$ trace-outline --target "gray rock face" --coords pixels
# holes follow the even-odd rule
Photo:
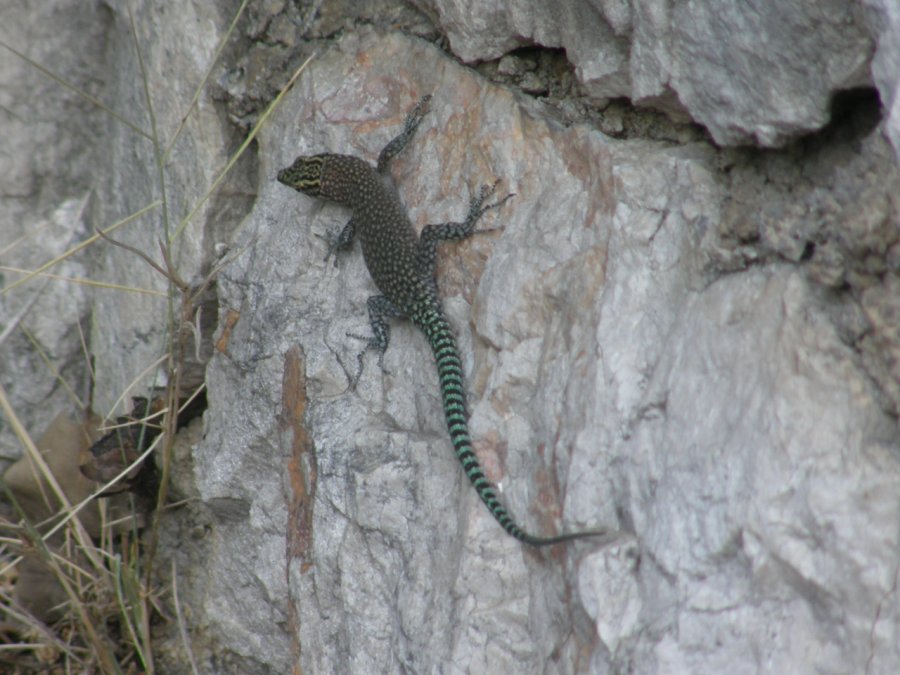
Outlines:
[[[879,91],[885,112],[885,130],[899,158],[900,156],[900,93],[900,6],[890,0],[866,0],[863,4],[866,9],[866,17],[872,35],[876,36],[877,45],[871,64],[872,78]]]
[[[86,397],[84,356],[78,330],[87,330],[88,298],[82,286],[40,278],[22,284],[23,270],[34,270],[87,237],[86,219],[90,211],[90,179],[85,169],[92,166],[96,153],[91,143],[100,127],[100,114],[71,91],[65,90],[8,50],[0,47],[0,128],[4,145],[0,157],[0,264],[0,315],[2,319],[0,353],[5,355],[0,370],[0,381],[23,423],[37,435],[60,410]],[[91,74],[99,69],[103,56],[99,42],[105,28],[104,16],[94,8],[43,4],[30,10],[11,3],[0,8],[3,39],[38,62],[49,62],[59,54],[77,50],[79,58],[58,62],[55,70],[73,84],[96,92]],[[0,458],[16,459],[22,451],[6,419],[0,422]],[[54,271],[65,277],[83,278],[89,275],[84,258],[65,260]],[[70,391],[61,386],[54,370],[71,383]]]
[[[222,540],[243,544],[223,547],[211,560],[213,576],[245,622],[218,624],[233,645],[246,643],[249,627],[273,620],[272,610],[300,606],[301,664],[315,672],[347,657],[361,672],[395,667],[424,672],[451,662],[462,672],[507,669],[536,672],[555,657],[562,672],[630,667],[637,672],[708,671],[726,663],[770,663],[778,673],[814,667],[834,673],[860,669],[869,657],[888,664],[895,655],[889,640],[870,649],[835,649],[830,634],[859,629],[851,644],[866,645],[879,602],[892,585],[896,544],[884,545],[899,516],[896,423],[881,410],[867,376],[829,318],[833,305],[800,268],[772,258],[772,246],[757,249],[770,263],[721,278],[722,238],[708,238],[727,197],[710,148],[612,142],[584,127],[561,128],[540,118],[540,110],[486,84],[423,44],[403,38],[352,35],[319,58],[292,91],[261,142],[261,175],[268,178],[298,155],[334,149],[374,159],[420,94],[434,93],[433,111],[393,171],[416,224],[460,219],[476,186],[500,176],[518,197],[492,218],[505,229],[444,250],[441,284],[467,359],[474,436],[487,469],[504,487],[509,506],[533,529],[547,532],[559,523],[633,528],[634,535],[602,548],[586,544],[533,553],[503,535],[462,478],[443,427],[433,362],[423,338],[403,323],[395,329],[382,374],[371,359],[356,394],[345,389],[359,345],[345,333],[366,331],[365,298],[374,292],[358,254],[342,258],[337,268],[323,262],[327,233],[342,227],[348,215],[265,180],[244,236],[255,244],[224,276],[224,303],[241,313],[226,350],[210,367],[210,432],[195,454],[203,499],[222,503]],[[288,352],[300,345],[308,406],[304,427],[315,450],[315,494],[307,559],[289,560],[289,577],[268,574],[284,557],[284,470],[294,439],[279,432],[278,418]],[[875,535],[872,494],[876,494],[885,529]],[[273,654],[281,636],[267,636]],[[391,64],[406,63],[400,80]]]
[[[705,126],[718,145],[756,144],[777,147],[794,136],[822,127],[829,120],[828,105],[835,92],[871,84],[868,66],[873,46],[861,6],[848,0],[831,0],[813,3],[786,3],[773,0],[673,3],[663,0],[570,0],[553,4],[528,0],[455,1],[417,0],[437,21],[450,40],[453,51],[465,61],[492,59],[518,47],[534,45],[563,48],[587,94],[597,99],[627,97],[637,104],[662,108],[676,115],[686,115]],[[885,4],[884,13],[897,13]]]
[[[831,126],[783,150],[725,149],[707,143],[611,139],[584,122],[564,127],[541,103],[487,81],[423,40],[369,26],[326,41],[225,183],[184,228],[177,263],[183,276],[196,281],[227,248],[237,257],[218,276],[219,326],[206,376],[209,404],[204,423],[183,431],[172,488],[189,502],[163,519],[158,569],[165,578],[174,559],[195,657],[203,673],[359,672],[738,673],[893,673],[899,660],[897,582],[900,553],[900,208],[892,9],[888,3],[727,4],[714,18],[712,4],[570,3],[555,13],[532,5],[426,3],[463,60],[494,57],[523,44],[562,46],[593,97],[624,96],[701,121],[720,143],[779,144],[800,131]],[[479,185],[498,179],[517,196],[481,223],[497,230],[440,248],[439,285],[465,364],[474,447],[516,518],[536,534],[600,526],[622,531],[612,543],[586,541],[535,551],[506,536],[481,504],[456,462],[443,420],[433,359],[424,338],[409,324],[396,321],[382,371],[370,354],[357,390],[347,387],[361,343],[346,333],[369,333],[365,299],[376,292],[357,249],[326,264],[327,235],[343,226],[349,214],[278,185],[274,174],[298,155],[332,150],[374,160],[417,99],[433,93],[432,110],[392,170],[415,225],[460,220]],[[47,343],[90,310],[97,408],[109,407],[162,352],[166,329],[165,299],[91,289],[79,291],[72,315],[45,306],[34,326]],[[47,257],[70,235],[52,223],[83,221],[75,236],[115,222],[160,197],[151,144],[115,121],[103,121],[94,184],[56,173],[61,190],[40,207],[50,223]],[[231,16],[200,2],[176,14],[143,4],[136,16],[161,138],[172,139]],[[238,143],[222,103],[204,93],[164,167],[173,228],[195,207]],[[105,10],[104,94],[145,129],[143,91],[127,15]],[[125,251],[103,245],[64,273],[163,291],[161,278]],[[277,2],[258,7],[253,30],[278,27],[257,63],[276,64],[299,42]],[[164,227],[158,214],[121,228],[117,236],[153,256]],[[885,110],[870,95],[842,101],[846,109],[830,118],[827,104],[834,91],[873,81]],[[178,636],[159,640],[161,672],[188,672]],[[230,92],[263,91],[286,72],[251,87],[229,80]],[[3,354],[5,375],[20,357]],[[253,105],[237,102],[242,122]],[[95,200],[79,209],[90,186]]]

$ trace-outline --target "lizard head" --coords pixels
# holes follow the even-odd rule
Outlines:
[[[314,197],[319,197],[322,192],[322,179],[327,155],[322,154],[310,156],[298,156],[292,165],[279,171],[276,179],[283,184],[305,194]]]
[[[349,206],[358,201],[361,195],[370,191],[372,181],[377,180],[375,170],[362,159],[346,155],[325,153],[315,155],[298,157],[291,166],[278,172],[277,180],[283,184],[309,196],[332,201]]]

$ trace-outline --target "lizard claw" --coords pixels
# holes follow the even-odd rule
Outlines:
[[[506,201],[515,196],[516,193],[509,193],[495,203],[483,206],[484,202],[496,192],[497,187],[501,179],[497,179],[491,184],[483,184],[477,197],[473,198],[471,203],[470,208],[477,213],[479,217],[488,211],[502,206]]]
[[[320,236],[324,239],[327,244],[327,250],[322,260],[327,263],[330,258],[334,255],[334,265],[337,266],[337,257],[336,253],[339,246],[339,235],[334,231],[329,231],[325,234]]]
[[[421,97],[421,98],[414,108],[410,115],[412,117],[422,117],[430,111],[430,102],[432,98],[432,94],[427,94]]]
[[[391,375],[391,372],[386,369],[384,365],[384,350],[381,349],[374,343],[372,338],[349,332],[346,335],[355,339],[365,340],[367,343],[366,347],[357,355],[358,364],[358,368],[356,376],[351,382],[350,388],[354,391],[360,379],[364,368],[364,356],[370,350],[374,350],[378,352],[378,361],[379,369],[386,375]]]

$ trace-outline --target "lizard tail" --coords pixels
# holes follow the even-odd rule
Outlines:
[[[545,546],[583,537],[603,535],[606,531],[586,531],[562,534],[547,538],[534,536],[521,529],[497,497],[497,488],[485,475],[471,445],[468,426],[468,418],[461,361],[453,332],[441,312],[432,310],[421,323],[435,356],[447,426],[456,455],[477,493],[489,511],[508,534],[525,543],[534,546]]]

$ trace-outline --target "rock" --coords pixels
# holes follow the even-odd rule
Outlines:
[[[213,555],[211,576],[246,622],[220,624],[230,644],[241,644],[269,620],[271,608],[260,598],[288,598],[305,609],[298,619],[302,666],[315,671],[345,654],[367,671],[400,659],[416,672],[452,661],[463,670],[534,669],[554,656],[572,667],[586,650],[599,671],[630,663],[636,672],[705,668],[723,658],[740,663],[762,648],[787,671],[803,668],[790,649],[791,635],[820,646],[823,669],[854,670],[866,661],[861,651],[834,652],[826,635],[863,625],[891,584],[890,550],[880,545],[890,528],[868,540],[834,538],[834,520],[867,513],[865,494],[892,495],[900,474],[891,466],[891,422],[829,320],[829,308],[802,274],[779,262],[777,249],[759,247],[770,266],[713,282],[705,235],[725,199],[712,151],[700,143],[674,150],[663,144],[616,143],[581,125],[565,130],[542,119],[539,108],[490,87],[419,42],[357,33],[322,55],[296,85],[261,142],[261,176],[272,176],[298,154],[338,149],[374,159],[420,94],[434,93],[432,112],[393,170],[416,224],[460,219],[476,186],[497,176],[518,196],[484,225],[503,224],[504,232],[445,247],[440,280],[469,368],[473,433],[487,471],[503,484],[510,508],[532,529],[545,532],[558,523],[635,527],[633,582],[594,583],[572,587],[572,579],[597,575],[604,558],[581,557],[590,546],[534,554],[503,535],[461,477],[443,428],[432,361],[423,338],[403,323],[395,329],[382,374],[370,359],[357,395],[345,390],[358,346],[345,332],[365,332],[365,298],[374,292],[357,254],[341,258],[337,269],[323,262],[327,233],[342,226],[347,214],[265,182],[245,236],[256,245],[225,274],[225,303],[241,314],[227,349],[210,368],[211,395],[219,401],[207,440],[196,452],[201,493],[210,504],[223,503],[221,541],[242,541]],[[286,514],[278,507],[284,487],[265,478],[281,471],[290,446],[271,411],[284,406],[266,383],[284,381],[285,355],[295,343],[303,348],[309,406],[303,427],[315,449],[315,499],[306,559],[292,561],[288,578],[259,575],[279,560]],[[805,523],[803,539],[831,541],[804,554],[846,570],[859,555],[876,561],[874,580],[857,589],[857,619],[839,619],[838,600],[794,584],[806,558],[791,558],[777,523]],[[588,607],[622,607],[628,620],[596,615],[598,644],[561,599]],[[816,501],[816,519],[785,496],[818,490],[820,480],[837,499],[832,505]],[[839,459],[850,446],[861,463],[840,490],[833,482],[850,469]],[[658,641],[641,628],[659,619],[661,596],[671,601]],[[673,642],[665,628],[684,621],[697,633]],[[801,609],[834,603],[832,620]],[[709,623],[731,606],[727,633]],[[410,65],[401,78],[388,66],[403,57]],[[364,59],[371,65],[362,80],[350,76]],[[772,574],[760,588],[753,569]],[[822,468],[792,474],[785,465]],[[245,432],[235,434],[225,421],[236,419]],[[883,512],[900,513],[890,497]],[[773,626],[784,641],[768,641]]]
[[[872,79],[878,88],[884,110],[885,132],[893,146],[896,156],[900,159],[900,92],[900,7],[891,0],[865,0],[862,4],[865,9],[865,16],[871,33],[875,38],[877,46],[871,63]]]
[[[898,661],[896,584],[900,506],[898,275],[898,167],[892,113],[890,7],[873,0],[861,5],[719,7],[720,22],[711,22],[712,5],[681,4],[665,14],[651,3],[598,2],[542,19],[541,8],[505,15],[499,4],[480,3],[455,24],[455,5],[425,2],[461,57],[471,23],[482,21],[489,39],[473,44],[493,58],[525,45],[563,46],[589,96],[567,95],[556,108],[490,82],[430,44],[368,17],[351,26],[334,5],[295,22],[292,3],[268,3],[250,24],[274,44],[241,44],[212,79],[218,100],[205,90],[164,167],[172,229],[195,207],[242,139],[227,120],[259,120],[257,97],[280,87],[303,56],[307,28],[320,51],[218,190],[183,230],[174,259],[184,278],[195,284],[222,255],[237,256],[219,273],[217,350],[206,372],[209,406],[203,423],[188,426],[176,446],[173,493],[183,504],[163,517],[157,566],[166,589],[175,581],[199,672],[487,672],[893,672]],[[460,340],[476,450],[516,518],[536,533],[601,526],[623,531],[617,539],[530,550],[503,534],[462,476],[443,423],[432,356],[415,328],[397,321],[382,372],[370,355],[357,390],[347,389],[360,343],[346,334],[368,332],[365,301],[375,290],[356,250],[325,264],[326,236],[346,223],[347,211],[308,199],[275,182],[275,173],[301,153],[336,151],[374,159],[419,96],[433,93],[432,111],[392,171],[416,225],[461,219],[478,186],[496,179],[516,196],[481,224],[498,230],[442,247],[438,275],[446,310]],[[171,141],[231,16],[209,2],[172,13],[141,6],[135,17],[161,137]],[[95,361],[94,398],[105,413],[140,373],[159,384],[166,372],[150,368],[168,342],[166,300],[98,289],[83,297],[94,318],[86,341]],[[48,183],[68,186],[41,206],[46,214],[95,187],[82,232],[113,223],[158,199],[157,170],[147,139],[113,121],[99,125],[95,184],[73,181],[66,164]],[[105,16],[104,96],[147,128],[141,79],[127,17],[114,7]],[[164,279],[127,251],[94,244],[78,275],[166,292]],[[758,146],[722,149],[695,134],[669,133],[650,110],[642,125],[624,100],[612,103],[619,121],[604,125],[588,99],[612,94],[704,123],[718,143]],[[562,58],[534,48],[506,57],[503,77],[545,79]],[[164,229],[156,210],[116,235],[153,257]],[[189,672],[175,625],[155,638],[160,671]],[[45,311],[43,335],[66,335],[69,315]],[[234,75],[250,53],[257,68],[246,82]],[[867,85],[873,48],[872,90],[833,96],[841,88]],[[4,374],[21,361],[22,346],[4,353]],[[575,113],[567,126],[555,120],[563,107]]]
[[[874,45],[861,7],[847,0],[795,4],[771,1],[671,3],[653,0],[639,2],[575,0],[560,4],[515,0],[466,1],[417,0],[416,4],[433,16],[447,35],[453,52],[467,62],[494,59],[526,44],[564,49],[585,91],[597,100],[626,97],[639,105],[661,108],[679,117],[686,115],[705,126],[719,146],[755,144],[773,147],[827,124],[831,98],[842,90],[872,85],[867,65]],[[893,46],[878,47],[884,63],[891,63]],[[897,70],[883,69],[893,91]],[[885,29],[882,37],[887,44],[894,40]],[[897,11],[887,7],[880,12],[892,15]]]

